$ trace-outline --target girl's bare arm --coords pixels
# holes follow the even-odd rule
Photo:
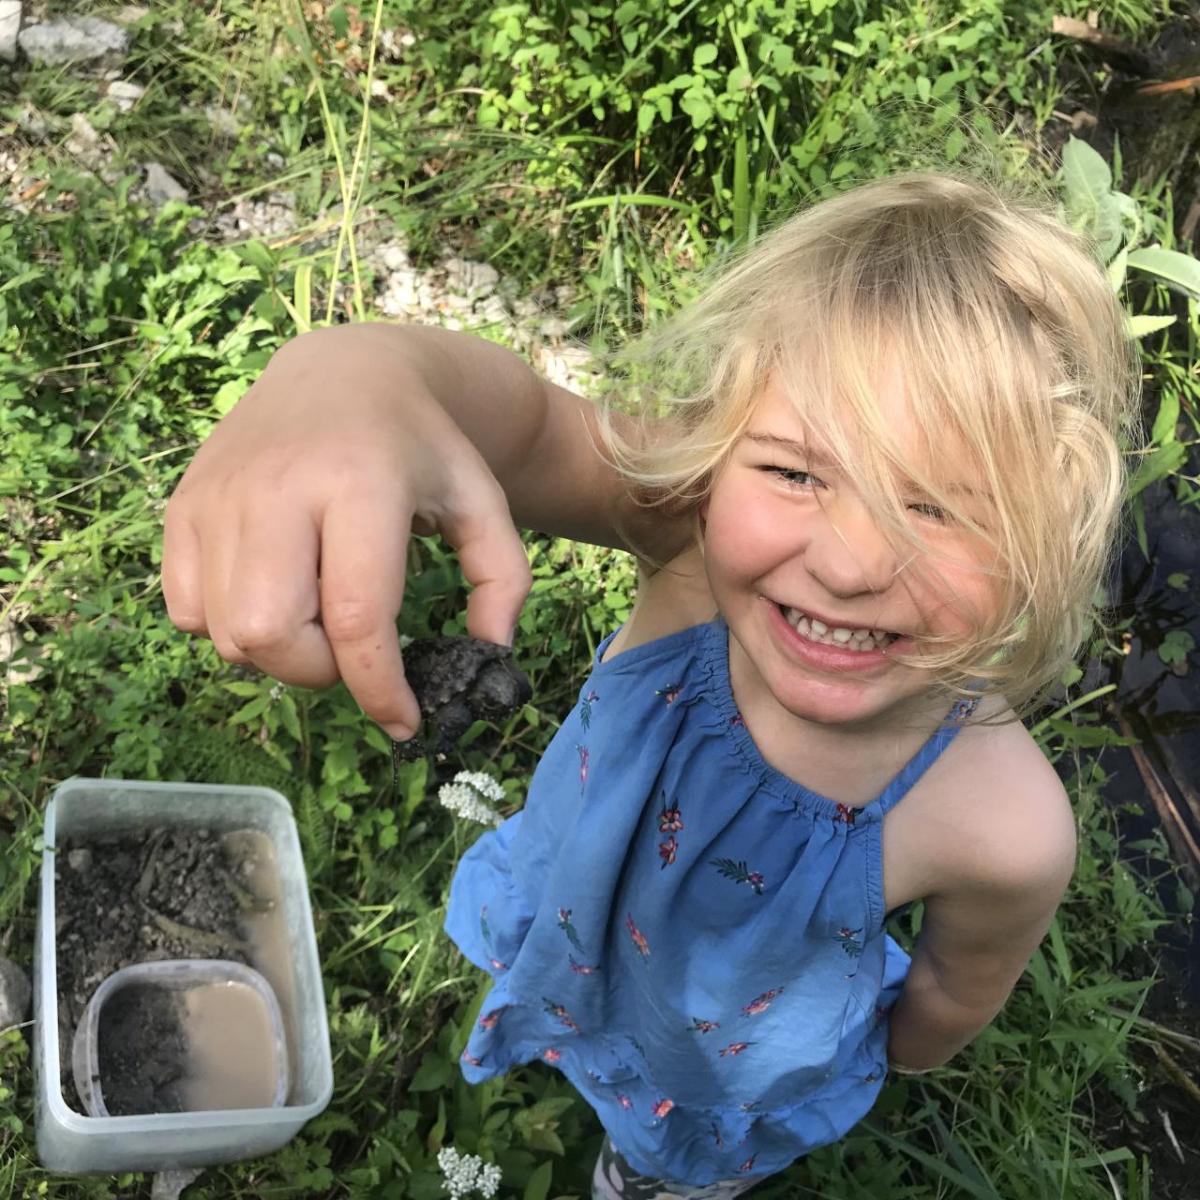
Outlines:
[[[1043,769],[1023,773],[1015,768],[997,787],[989,818],[975,826],[959,878],[926,900],[922,926],[905,986],[890,1018],[889,1057],[895,1065],[920,1070],[941,1065],[969,1043],[998,1014],[1049,927],[1074,870],[1076,851],[1074,819],[1067,796],[1052,769],[1036,750]]]

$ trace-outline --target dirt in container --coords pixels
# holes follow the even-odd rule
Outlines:
[[[174,959],[230,959],[259,969],[277,993],[290,1055],[295,1060],[291,967],[280,904],[279,878],[269,840],[260,831],[154,828],[139,832],[63,840],[56,855],[56,925],[61,1081],[65,1101],[78,1112],[84,1111],[72,1081],[71,1050],[76,1026],[97,987],[113,972],[136,963]],[[156,986],[131,987],[117,992],[101,1012],[100,1046],[102,1086],[108,1104],[110,1087],[118,1086],[118,1103],[154,1104],[156,1108],[111,1108],[112,1112],[193,1110],[205,1090],[204,1075],[218,1087],[212,1057],[204,1067],[203,1046],[226,1062],[243,1053],[241,1037],[234,1037],[227,1007],[224,1041],[200,1033],[212,1027],[213,1000],[206,1002],[207,1019],[194,996],[188,1013],[185,993],[172,994]],[[265,1010],[257,1015],[243,1003],[239,1020],[249,1029],[265,1029]],[[103,1065],[106,1059],[115,1076],[110,1080]],[[131,1081],[141,1070],[143,1085]],[[173,1021],[178,1038],[166,1028]]]

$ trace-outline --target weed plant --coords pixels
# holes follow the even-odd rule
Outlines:
[[[276,1156],[208,1171],[188,1197],[443,1197],[437,1152],[449,1144],[500,1165],[502,1197],[584,1196],[602,1130],[566,1081],[540,1064],[467,1088],[456,1065],[487,985],[440,932],[452,866],[480,830],[454,820],[432,797],[460,769],[485,770],[503,783],[511,813],[603,635],[628,616],[635,573],[618,553],[527,535],[534,587],[517,630],[517,656],[533,681],[535,698],[501,728],[474,726],[448,761],[406,765],[393,792],[386,742],[341,686],[314,694],[223,663],[207,642],[180,635],[166,619],[159,581],[161,509],[192,452],[284,340],[305,327],[370,314],[371,281],[356,248],[373,223],[394,225],[428,248],[442,238],[496,262],[525,286],[565,280],[580,284],[576,327],[618,342],[694,286],[695,274],[784,208],[833,184],[829,149],[853,136],[865,147],[861,173],[905,164],[903,139],[870,136],[870,111],[891,96],[918,103],[891,131],[975,129],[1031,171],[1039,163],[1017,131],[1035,139],[1058,98],[1047,6],[758,0],[482,6],[462,0],[437,8],[395,0],[360,7],[229,0],[216,8],[162,3],[135,22],[126,74],[148,89],[129,114],[104,99],[103,80],[58,69],[20,67],[0,88],[0,133],[40,192],[0,216],[0,492],[5,524],[0,573],[0,633],[11,647],[2,696],[0,921],[11,956],[31,961],[41,810],[56,782],[75,774],[267,784],[292,797],[301,830],[327,987],[336,1085],[330,1109]],[[1097,716],[1104,687],[1074,687],[1118,642],[1107,630],[1034,730],[1071,788],[1080,830],[1080,863],[1068,897],[1001,1019],[949,1066],[922,1080],[891,1081],[864,1125],[761,1188],[763,1197],[1149,1200],[1159,1167],[1120,1138],[1099,1141],[1097,1113],[1119,1111],[1130,1128],[1147,1120],[1142,1049],[1164,1035],[1143,1014],[1166,921],[1157,878],[1139,878],[1122,863],[1116,814],[1103,802],[1104,748],[1118,739]],[[1077,148],[1061,177],[1066,211],[1102,244],[1147,351],[1149,448],[1136,479],[1195,505],[1197,304],[1200,285],[1174,244],[1170,194],[1120,195],[1105,164]],[[148,1194],[148,1180],[52,1178],[34,1160],[28,1031],[0,1033],[0,1195],[97,1198]],[[402,634],[463,633],[464,578],[437,539],[413,539]],[[294,193],[302,226],[279,238],[222,245],[210,240],[212,210],[280,188]],[[150,156],[178,174],[196,203],[152,212],[137,196],[137,163]],[[76,111],[116,147],[110,164],[85,164],[67,145]],[[1102,21],[1134,33],[1156,16],[1154,7],[1124,0],[1100,9]],[[1000,126],[969,117],[983,100],[1010,112]],[[907,943],[919,932],[919,905],[892,932]],[[233,114],[228,133],[214,134],[205,106]],[[1165,865],[1168,851],[1157,834],[1140,848]]]

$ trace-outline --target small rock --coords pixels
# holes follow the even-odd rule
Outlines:
[[[145,164],[146,173],[144,187],[147,199],[158,208],[171,200],[186,201],[189,195],[186,190],[160,163],[150,162]]]
[[[143,5],[128,4],[124,6],[113,15],[114,20],[123,25],[132,24],[149,15],[150,7]]]
[[[129,40],[127,32],[113,23],[90,16],[69,16],[53,21],[29,26],[22,30],[18,40],[21,49],[31,60],[48,65],[59,65],[92,61],[110,56],[125,56]]]
[[[568,322],[560,317],[551,316],[542,319],[539,323],[539,328],[543,337],[554,339],[561,338],[567,334],[570,327]]]
[[[68,864],[71,869],[79,873],[85,872],[90,868],[92,861],[92,853],[90,849],[85,847],[79,847],[69,851],[67,855]]]
[[[125,112],[131,111],[137,102],[145,93],[145,88],[135,83],[125,80],[117,80],[109,84],[107,91],[108,98],[114,101],[120,111]]]
[[[213,132],[216,136],[233,140],[237,138],[239,129],[237,117],[235,113],[229,109],[216,105],[206,105],[203,110]]]
[[[490,264],[452,257],[445,260],[448,287],[464,296],[472,302],[491,294],[495,289],[499,281],[499,274]]]
[[[553,350],[543,347],[535,357],[537,367],[546,378],[564,388],[587,395],[596,381],[594,360],[587,348],[576,346],[564,346]]]
[[[410,260],[406,244],[398,241],[391,241],[380,248],[378,252],[380,260],[385,268],[390,272],[410,267]]]
[[[101,136],[83,113],[76,112],[71,116],[71,132],[65,144],[67,151],[87,166],[94,169],[101,165],[105,157]]]
[[[477,316],[487,324],[502,325],[508,325],[510,320],[507,308],[500,296],[492,294],[485,299],[476,309]]]
[[[0,0],[0,60],[15,61],[22,16],[22,0]]]
[[[30,980],[24,971],[9,959],[0,956],[0,1029],[7,1029],[23,1023],[28,1016],[32,990]]]
[[[18,128],[32,137],[38,139],[45,137],[49,129],[49,125],[45,117],[32,103],[26,102],[15,113],[14,118]]]
[[[203,1174],[204,1168],[179,1168],[156,1173],[153,1177],[151,1195],[151,1200],[178,1200],[181,1192]]]
[[[386,282],[384,290],[378,302],[378,310],[388,316],[401,317],[421,308],[420,297],[422,274],[412,267],[404,267],[391,272]]]

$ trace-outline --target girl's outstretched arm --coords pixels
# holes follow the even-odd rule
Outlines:
[[[625,496],[618,480],[595,452],[589,433],[593,410],[588,402],[542,380],[514,354],[470,334],[370,323],[307,333],[282,348],[238,406],[218,424],[187,470],[166,509],[162,583],[170,617],[180,629],[210,637],[223,658],[250,663],[288,683],[317,688],[343,679],[365,712],[399,738],[412,734],[420,714],[406,680],[393,624],[402,604],[408,534],[440,534],[457,549],[471,591],[466,622],[474,636],[508,642],[531,581],[525,553],[512,523],[613,546]]]

